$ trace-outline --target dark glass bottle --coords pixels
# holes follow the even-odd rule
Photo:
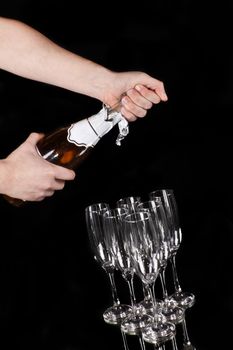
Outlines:
[[[76,170],[82,162],[86,159],[93,148],[103,136],[107,133],[118,123],[120,131],[116,143],[119,145],[122,138],[124,138],[128,132],[128,124],[121,114],[115,110],[110,110],[105,107],[103,107],[100,112],[90,117],[77,122],[67,127],[60,128],[46,135],[38,142],[37,147],[39,153],[43,158],[52,163],[71,169]],[[24,202],[23,200],[6,196],[4,196],[8,202],[15,206],[21,206]]]

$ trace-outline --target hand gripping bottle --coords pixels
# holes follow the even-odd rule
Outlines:
[[[37,147],[38,153],[46,160],[57,165],[63,166],[70,169],[76,170],[79,166],[88,156],[91,151],[103,136],[109,132],[117,123],[119,127],[119,133],[116,142],[117,146],[121,144],[121,140],[128,134],[128,123],[116,109],[110,108],[103,106],[103,108],[96,114],[81,120],[69,126],[60,128],[46,135],[38,142]],[[6,196],[4,196],[10,204],[17,206],[21,206],[24,202],[23,200]]]

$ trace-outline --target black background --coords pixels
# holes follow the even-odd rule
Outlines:
[[[208,1],[154,1],[138,4],[120,1],[106,5],[100,2],[54,1],[7,1],[0,4],[0,15],[19,19],[37,29],[62,46],[117,71],[126,70],[143,70],[164,82],[169,101],[153,107],[145,118],[130,124],[130,133],[120,148],[114,144],[115,130],[99,142],[88,161],[83,164],[72,183],[67,183],[65,189],[40,203],[27,204],[22,208],[14,208],[1,197],[0,288],[0,341],[2,348],[35,349],[121,349],[122,343],[119,330],[104,323],[101,313],[112,303],[107,276],[95,262],[90,249],[85,225],[84,210],[87,205],[101,201],[112,202],[127,195],[141,195],[144,199],[150,191],[159,188],[173,188],[177,199],[183,233],[183,240],[177,258],[178,271],[183,289],[194,293],[197,300],[195,306],[187,312],[187,322],[190,338],[198,350],[232,348],[233,313],[232,260],[233,227],[232,194],[232,107],[233,96],[232,3],[225,1],[215,5]],[[101,107],[98,101],[63,89],[32,81],[0,71],[0,157],[4,158],[27,137],[31,131],[45,132],[81,119],[98,111]],[[127,302],[127,291],[119,278],[121,298]],[[132,347],[137,348],[137,342]]]

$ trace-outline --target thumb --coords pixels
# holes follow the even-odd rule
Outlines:
[[[150,77],[149,78],[149,79],[145,86],[152,90],[156,92],[159,97],[160,97],[162,101],[166,101],[168,100],[168,96],[167,96],[163,82],[157,79]]]
[[[31,133],[28,137],[26,141],[30,142],[31,144],[36,145],[39,140],[44,137],[44,134],[42,133],[38,133],[32,132],[34,133]]]
[[[161,100],[165,102],[168,100],[168,97],[165,90],[163,83],[161,84],[159,84],[155,89],[156,93],[160,96]]]

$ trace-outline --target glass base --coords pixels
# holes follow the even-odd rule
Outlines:
[[[121,322],[132,314],[132,307],[128,305],[124,304],[120,304],[108,308],[103,314],[104,321],[109,324],[118,325],[116,324],[121,324]]]
[[[143,340],[149,343],[156,345],[165,342],[174,338],[176,333],[176,328],[174,324],[169,322],[164,322],[166,323],[159,323],[153,324],[150,326],[144,329],[142,333]]]
[[[154,316],[154,306],[151,300],[147,298],[145,298],[145,299],[136,305],[140,306],[139,305],[144,309],[146,314],[153,316]],[[163,308],[163,301],[156,299],[156,313],[161,313]]]
[[[177,303],[178,306],[183,308],[184,309],[190,308],[194,305],[195,301],[195,297],[194,294],[185,292],[175,292],[175,293],[170,296],[169,295],[169,300],[171,300]]]
[[[150,316],[146,314],[132,314],[132,315],[126,318],[121,324],[121,330],[125,333],[129,335],[137,335],[141,333],[143,329],[153,323],[154,319]]]
[[[183,350],[196,350],[196,348],[190,343],[186,344],[183,345]]]
[[[165,304],[162,310],[162,313],[165,317],[167,322],[171,322],[172,323],[177,324],[182,322],[184,318],[184,309],[180,307],[176,306],[172,307]]]

